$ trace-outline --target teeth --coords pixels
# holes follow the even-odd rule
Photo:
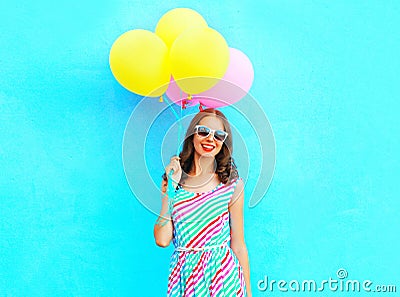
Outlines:
[[[203,145],[205,144],[201,145],[206,148],[213,149],[214,147],[215,146],[207,145]]]

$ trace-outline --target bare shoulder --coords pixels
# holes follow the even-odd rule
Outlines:
[[[242,200],[241,201],[241,203],[243,203],[244,197],[244,183],[242,178],[239,178],[232,183],[236,184],[234,186],[234,191],[232,195],[231,199],[228,206],[230,207],[238,201]]]

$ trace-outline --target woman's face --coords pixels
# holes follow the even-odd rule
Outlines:
[[[212,133],[207,137],[201,137],[194,133],[193,138],[193,142],[196,153],[201,156],[208,157],[215,157],[220,151],[222,147],[223,142],[215,140]],[[199,125],[203,125],[213,130],[225,130],[223,123],[218,117],[214,116],[207,116],[202,118],[198,124]]]

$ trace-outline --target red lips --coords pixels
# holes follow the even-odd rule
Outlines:
[[[211,152],[215,147],[214,145],[208,144],[201,144],[204,151],[209,152]]]

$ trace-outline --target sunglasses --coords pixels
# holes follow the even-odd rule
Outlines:
[[[195,128],[195,132],[199,137],[203,138],[207,138],[212,133],[215,140],[220,142],[224,142],[228,135],[228,133],[222,130],[213,130],[206,126],[202,125],[196,125]]]

